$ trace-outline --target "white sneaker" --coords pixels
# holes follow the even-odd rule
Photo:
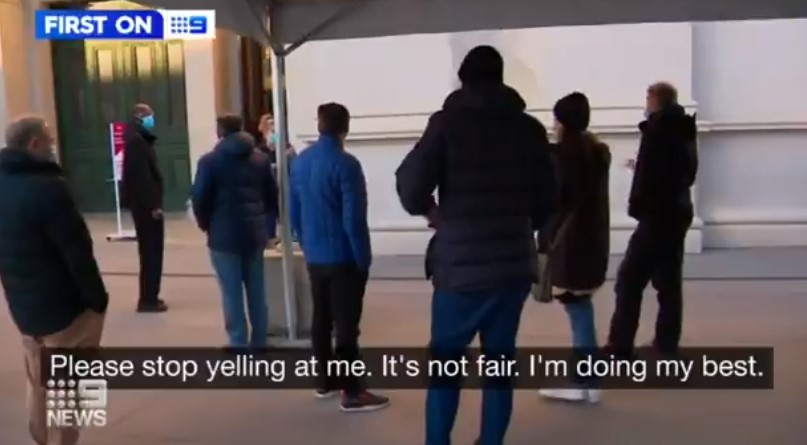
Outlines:
[[[597,389],[564,388],[566,389],[543,389],[539,390],[539,395],[545,398],[570,402],[583,402],[591,404],[596,404],[601,401],[602,391]]]

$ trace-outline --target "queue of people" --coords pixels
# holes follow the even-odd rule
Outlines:
[[[422,136],[394,173],[401,205],[410,214],[424,217],[434,232],[426,252],[425,271],[433,286],[429,349],[435,359],[458,360],[478,334],[485,355],[513,357],[523,308],[534,284],[541,279],[568,314],[573,348],[586,352],[599,350],[592,298],[606,281],[610,226],[609,190],[610,149],[588,131],[592,112],[586,95],[575,91],[557,102],[553,110],[556,142],[551,144],[545,126],[527,112],[524,99],[504,82],[504,60],[494,47],[480,45],[469,52],[458,71],[461,87],[447,96],[441,110],[432,115]],[[6,130],[6,147],[0,153],[0,274],[11,314],[24,340],[31,401],[31,435],[37,443],[76,444],[78,430],[47,427],[44,417],[44,394],[39,378],[40,347],[92,347],[100,344],[108,298],[93,252],[92,241],[52,152],[53,136],[46,122],[37,116],[16,119]],[[363,302],[372,260],[366,179],[360,162],[344,149],[351,118],[346,106],[332,102],[318,107],[319,140],[296,156],[290,167],[290,221],[307,263],[313,299],[312,349],[320,364],[330,359],[358,360]],[[639,126],[642,135],[629,200],[629,215],[638,221],[616,279],[616,304],[605,348],[614,355],[632,355],[644,288],[651,282],[658,292],[659,310],[652,346],[662,353],[675,353],[680,343],[683,310],[682,273],[684,239],[694,216],[691,189],[697,175],[696,122],[679,104],[675,87],[661,82],[648,88],[646,117]],[[262,253],[274,235],[279,199],[273,166],[277,148],[271,115],[263,116],[259,141],[244,132],[241,117],[231,114],[218,118],[218,143],[198,163],[191,198],[193,215],[205,235],[220,288],[228,348],[265,348],[268,328]],[[168,307],[160,297],[164,235],[162,179],[157,163],[154,112],[147,104],[135,105],[125,136],[123,197],[135,220],[140,266],[138,312],[165,312]],[[463,382],[455,379],[427,389],[425,444],[450,445]],[[505,379],[484,389],[478,445],[502,445],[510,421],[513,398],[512,382]],[[322,372],[314,395],[322,400],[340,394],[340,409],[346,412],[366,412],[388,407],[389,398],[371,392],[360,379],[332,379]],[[543,397],[597,403],[601,396],[597,381],[578,377],[574,389],[541,389]],[[551,267],[539,274],[538,252],[548,255]]]

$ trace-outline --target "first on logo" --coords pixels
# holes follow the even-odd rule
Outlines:
[[[161,38],[163,34],[163,27],[162,16],[156,11],[135,10],[131,11],[109,11],[59,10],[54,11],[42,10],[36,12],[36,38],[53,39],[130,39]]]

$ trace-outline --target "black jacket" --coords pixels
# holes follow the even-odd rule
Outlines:
[[[559,144],[552,146],[553,157],[556,161],[560,193],[559,207],[545,228],[540,233],[541,249],[548,252],[548,240],[553,244],[551,275],[552,285],[566,290],[591,290],[599,288],[605,282],[610,250],[609,172],[611,160],[610,148],[590,134],[568,137]],[[567,224],[562,235],[557,237],[558,231],[563,224]]]
[[[108,298],[93,252],[93,247],[89,232],[62,176],[62,169],[53,162],[37,160],[24,150],[8,148],[0,151],[0,276],[13,320],[24,335],[43,336],[64,330],[85,310],[90,309],[100,313],[106,310]]]
[[[452,93],[446,100],[442,110],[432,116],[421,139],[403,161],[396,173],[398,194],[405,210],[411,214],[426,216],[433,205],[432,194],[437,188],[438,196],[437,228],[427,255],[427,263],[433,274],[432,280],[436,288],[462,292],[492,289],[530,283],[536,280],[536,259],[534,231],[543,226],[553,209],[555,188],[546,130],[538,121],[525,112],[525,103],[516,91],[504,85],[492,85],[476,88],[463,88]]]
[[[694,212],[690,189],[694,184],[698,168],[697,145],[697,128],[695,117],[687,115],[683,107],[675,104],[653,114],[639,126],[642,136],[630,193],[628,212],[630,216],[639,221],[662,221],[672,218],[691,218]]]
[[[198,162],[192,195],[193,210],[199,227],[208,234],[208,247],[214,250],[243,255],[253,254],[264,249],[269,237],[268,224],[272,223],[278,210],[278,194],[270,162],[267,156],[256,149],[252,136],[246,133],[238,133],[223,138],[210,153],[205,154]]]
[[[163,208],[163,179],[157,161],[157,157],[154,145],[157,138],[142,126],[141,122],[135,119],[128,123],[124,132],[125,149],[123,162],[122,195],[122,204],[135,213],[150,213],[155,210]]]

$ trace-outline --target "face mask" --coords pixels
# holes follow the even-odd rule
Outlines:
[[[270,138],[273,145],[277,146],[278,144],[279,146],[279,137],[277,133],[273,133]]]
[[[155,124],[153,115],[147,115],[149,116],[144,116],[142,119],[142,123],[145,128],[151,130],[149,129],[153,129]]]

